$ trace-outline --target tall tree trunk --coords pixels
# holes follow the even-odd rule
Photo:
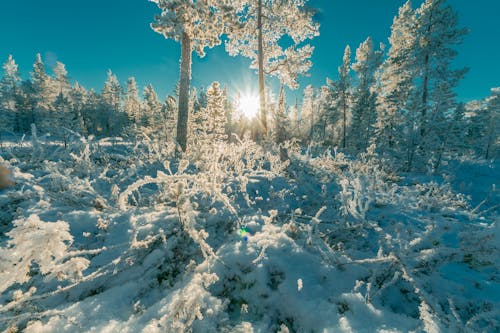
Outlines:
[[[346,133],[347,123],[346,125],[347,117],[347,92],[345,89],[343,92],[343,115],[343,142],[342,146],[344,150],[346,147]]]
[[[265,94],[264,71],[263,37],[262,20],[262,0],[258,0],[258,63],[259,88],[260,100],[260,111],[261,135],[264,139],[267,135],[267,118],[266,105]]]
[[[430,58],[429,52],[427,52],[424,59],[424,78],[423,83],[422,106],[422,111],[421,128],[420,130],[421,136],[425,136],[425,120],[427,112],[428,88],[429,84]],[[427,30],[426,38],[429,40],[430,38],[432,22],[432,11],[430,14]]]
[[[182,33],[181,46],[181,56],[180,79],[180,83],[178,107],[177,132],[177,141],[184,153],[187,147],[187,133],[189,110],[189,95],[191,74],[192,54],[191,40],[187,33]]]

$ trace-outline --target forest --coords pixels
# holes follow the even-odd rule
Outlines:
[[[395,15],[387,42],[377,45],[370,36],[357,47],[346,46],[343,54],[338,54],[338,75],[319,86],[300,86],[298,81],[312,69],[313,41],[322,31],[308,0],[151,0],[158,8],[150,30],[176,42],[181,51],[175,89],[163,99],[151,84],[142,87],[130,76],[124,85],[110,69],[100,91],[80,85],[61,61],[48,67],[38,53],[29,74],[24,75],[12,54],[5,60],[0,78],[0,330],[6,332],[498,332],[500,328],[500,195],[498,191],[500,140],[500,87],[492,87],[487,98],[465,101],[455,92],[469,69],[456,67],[457,50],[469,30],[461,25],[451,0],[424,0],[419,7],[407,1]],[[251,59],[250,71],[258,78],[258,91],[255,95],[234,93],[223,80],[196,87],[192,85],[192,59],[221,44],[230,56]],[[292,102],[286,92],[299,89],[301,97]]]

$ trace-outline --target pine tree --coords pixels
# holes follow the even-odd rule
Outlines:
[[[99,121],[101,130],[103,135],[115,135],[119,133],[123,127],[124,119],[125,118],[122,112],[122,106],[121,106],[123,90],[115,74],[114,75],[110,69],[107,75],[107,79],[101,93],[101,101],[100,110],[102,114]]]
[[[368,37],[356,50],[356,61],[351,67],[356,74],[357,84],[353,91],[352,122],[351,133],[349,137],[353,147],[358,152],[365,151],[368,147],[370,138],[373,136],[373,126],[376,119],[376,93],[375,84],[376,80],[375,75],[383,60],[384,46],[382,43],[379,50],[374,50],[372,38]]]
[[[241,55],[252,59],[251,67],[257,69],[259,78],[259,91],[261,108],[260,123],[262,137],[267,135],[267,106],[265,98],[265,75],[273,75],[278,77],[281,82],[294,89],[298,87],[297,78],[307,73],[312,64],[310,60],[314,48],[308,44],[303,44],[318,35],[318,25],[312,19],[314,13],[307,6],[305,0],[292,0],[288,1],[274,0],[238,0],[233,2],[236,10],[237,23],[232,25],[228,35],[229,39],[225,47],[231,56]],[[280,41],[289,37],[293,44],[284,49]]]
[[[487,112],[488,116],[487,121],[487,125],[485,133],[484,158],[487,159],[494,158],[498,158],[500,151],[500,87],[495,88],[491,89],[491,96],[487,100]]]
[[[335,106],[333,107],[340,112],[340,122],[336,127],[341,129],[342,134],[341,139],[342,148],[347,148],[347,132],[351,122],[352,113],[351,112],[352,97],[351,88],[350,70],[351,64],[351,51],[349,46],[346,46],[343,58],[342,66],[338,67],[339,79],[333,84],[335,85],[333,101]]]
[[[53,69],[55,80],[54,85],[55,83],[55,92],[58,94],[62,93],[66,93],[70,90],[71,86],[69,80],[68,73],[66,69],[64,64],[60,62],[56,62],[56,64]]]
[[[472,147],[476,154],[482,158],[488,159],[493,158],[498,158],[500,146],[500,87],[491,89],[491,95],[485,99],[480,101],[475,101],[468,103],[466,108],[470,123],[469,127],[467,144]]]
[[[136,81],[134,77],[130,77],[127,81],[126,93],[125,98],[124,109],[125,113],[130,120],[137,126],[141,126],[141,101],[140,101],[138,89]]]
[[[210,86],[207,91],[207,102],[206,111],[205,111],[208,115],[208,138],[212,143],[224,141],[227,139],[226,130],[226,120],[227,122],[225,111],[226,104],[226,100],[223,91],[220,87],[220,84],[217,82],[213,82]]]
[[[409,113],[408,106],[411,94],[414,88],[415,65],[416,30],[415,13],[411,6],[411,2],[407,1],[399,10],[398,16],[395,17],[392,27],[391,35],[389,39],[390,47],[387,58],[382,65],[377,75],[377,119],[375,125],[375,135],[371,141],[379,151],[397,159],[402,159],[402,149],[406,139],[404,134],[409,135],[408,128],[404,115]]]
[[[312,85],[305,86],[303,93],[303,99],[301,111],[300,124],[299,130],[301,137],[308,140],[312,140],[314,133],[314,127],[317,119],[315,119],[316,99],[316,94],[314,89]]]
[[[225,28],[225,22],[229,15],[228,8],[230,1],[226,0],[221,0],[217,2],[205,0],[150,0],[158,6],[162,13],[155,17],[155,21],[152,25],[153,30],[163,35],[168,39],[172,39],[181,43],[181,57],[180,78],[177,125],[177,141],[182,151],[186,151],[188,131],[189,103],[192,56],[192,51],[195,50],[199,56],[204,56],[204,49],[207,47],[212,47],[220,44],[220,37],[223,33]]]
[[[162,123],[162,127],[164,135],[166,142],[175,142],[176,133],[175,135],[176,128],[177,102],[174,96],[167,96],[165,101],[163,104],[161,113],[163,117]]]
[[[101,100],[99,95],[91,88],[86,95],[86,99],[82,113],[83,121],[85,125],[85,130],[88,134],[97,135],[103,133],[103,126],[105,118],[101,111]]]
[[[144,88],[143,92],[142,115],[142,124],[146,127],[148,127],[152,129],[156,129],[162,125],[161,122],[162,114],[161,116],[162,105],[154,88],[151,83]]]
[[[70,100],[66,94],[62,92],[60,92],[54,101],[52,106],[54,118],[53,121],[54,133],[58,138],[62,138],[66,149],[67,146],[68,136],[69,134],[67,129],[72,129],[74,120],[71,113],[71,107]]]
[[[280,92],[278,100],[278,104],[276,108],[275,118],[274,123],[275,123],[274,136],[274,141],[278,144],[285,142],[286,138],[286,130],[289,126],[287,117],[286,112],[286,99],[285,94],[284,85],[281,85]]]
[[[71,102],[72,124],[72,130],[84,135],[88,135],[87,128],[85,122],[84,113],[85,107],[87,100],[87,91],[77,81],[68,94]]]
[[[50,131],[54,129],[53,124],[54,116],[52,108],[52,103],[56,95],[56,87],[52,78],[46,73],[44,64],[40,55],[41,54],[37,54],[33,69],[30,75],[30,81],[29,90],[26,92],[31,101],[32,112],[35,124],[41,132]]]
[[[19,112],[17,102],[17,97],[19,89],[19,84],[21,80],[19,73],[18,66],[12,56],[10,54],[3,66],[3,70],[4,74],[0,82],[0,119],[2,119],[0,126],[0,136],[2,131],[6,131],[10,132],[13,131],[17,132],[20,130],[19,123]]]

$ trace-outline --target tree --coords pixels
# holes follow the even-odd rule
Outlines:
[[[52,119],[53,121],[52,104],[56,96],[56,87],[52,78],[46,73],[44,64],[40,55],[41,54],[37,54],[33,69],[30,75],[30,84],[26,86],[27,90],[26,92],[28,97],[30,98],[31,110],[33,121],[41,131],[47,131],[53,129]]]
[[[155,22],[151,25],[153,30],[163,35],[165,38],[174,40],[181,43],[181,55],[180,78],[177,125],[177,141],[182,151],[186,151],[187,143],[189,108],[189,97],[191,73],[192,53],[194,49],[201,58],[205,55],[204,51],[206,47],[212,47],[220,44],[220,37],[224,31],[225,22],[229,14],[228,7],[230,1],[222,0],[217,2],[206,0],[150,0],[157,5],[162,12],[155,17]]]
[[[211,141],[215,142],[219,142],[223,141],[227,139],[226,130],[226,124],[227,120],[225,112],[226,104],[226,99],[223,91],[220,86],[219,82],[213,82],[210,86],[207,91],[207,104],[206,108],[209,118],[209,137]]]
[[[422,121],[421,130],[421,134],[424,135],[425,129],[426,116],[429,109],[436,103],[440,103],[439,100],[432,99],[432,88],[440,89],[440,85],[444,83],[451,89],[456,87],[467,71],[467,69],[460,69],[456,70],[451,68],[451,64],[458,53],[452,47],[462,42],[467,30],[462,28],[458,28],[458,16],[446,0],[426,0],[417,11],[416,28],[416,41],[418,42],[416,56],[417,78],[421,84],[420,90],[421,98],[421,105],[420,105]]]
[[[100,121],[101,125],[100,127],[104,135],[115,135],[123,126],[123,115],[121,112],[121,106],[123,90],[115,74],[110,69],[107,75],[107,79],[101,93],[101,103],[100,108],[101,114]]]
[[[278,145],[282,143],[286,140],[286,130],[288,127],[288,121],[286,113],[286,103],[285,90],[283,85],[281,85],[280,92],[278,100],[278,105],[276,109],[275,118],[275,127],[274,131],[275,141]]]
[[[162,105],[154,88],[151,83],[144,88],[143,93],[142,114],[142,123],[145,127],[149,127],[155,129],[161,126],[161,115]]]
[[[53,122],[54,132],[58,137],[62,137],[66,149],[67,146],[68,133],[67,129],[74,129],[73,123],[76,119],[72,118],[70,100],[66,94],[61,91],[57,96],[53,103]]]
[[[297,77],[307,73],[312,64],[310,58],[315,48],[305,43],[319,34],[317,24],[313,22],[313,12],[306,5],[307,0],[292,0],[288,1],[272,0],[236,0],[234,4],[238,23],[232,25],[229,31],[226,46],[228,53],[233,56],[242,55],[252,60],[251,68],[257,69],[259,78],[260,112],[260,131],[262,136],[267,136],[267,115],[265,93],[265,75],[273,75],[278,77],[281,82],[294,89],[298,88]],[[291,41],[291,45],[285,48],[281,42],[288,37]]]
[[[17,107],[17,96],[19,87],[18,86],[21,81],[19,73],[18,66],[12,56],[13,55],[9,55],[8,59],[3,65],[4,74],[0,82],[0,117],[2,120],[0,127],[0,131],[19,131],[19,111]]]
[[[412,8],[409,0],[399,9],[399,13],[394,19],[389,40],[390,46],[387,59],[385,60],[377,74],[377,119],[375,123],[375,135],[371,141],[380,152],[389,153],[390,157],[400,158],[401,151],[399,149],[403,143],[404,137],[405,113],[408,114],[408,102],[413,89],[414,69],[415,57],[414,53],[416,42],[416,37],[415,12]]]
[[[130,77],[127,81],[126,93],[125,97],[124,110],[127,116],[135,125],[140,126],[141,124],[141,101],[140,101],[138,89],[136,81],[134,77]]]
[[[345,48],[342,65],[338,68],[339,78],[334,83],[335,88],[333,90],[334,94],[333,99],[335,109],[340,111],[341,116],[340,125],[335,127],[341,128],[342,148],[347,148],[347,133],[348,127],[351,121],[351,106],[352,102],[351,85],[350,73],[351,61],[351,51],[349,45]]]
[[[305,86],[303,93],[303,101],[301,110],[300,125],[299,130],[303,138],[307,138],[308,140],[312,140],[314,133],[314,126],[317,119],[315,119],[316,101],[316,94],[314,89],[312,85]]]
[[[69,80],[68,73],[66,69],[64,64],[58,61],[54,67],[53,70],[54,75],[55,79],[55,90],[56,94],[65,93],[66,93],[70,90],[71,86]]]
[[[86,125],[84,115],[85,106],[87,101],[87,91],[77,81],[68,94],[71,101],[71,105],[73,124],[72,130],[73,130],[84,135],[88,134]]]
[[[491,96],[487,100],[487,115],[488,113],[487,124],[485,133],[484,158],[486,159],[493,158],[497,158],[498,156],[500,145],[500,87],[491,89]]]
[[[356,62],[352,64],[352,68],[356,75],[357,84],[353,91],[352,120],[351,135],[349,136],[354,149],[359,152],[366,150],[368,147],[370,138],[373,136],[373,127],[376,117],[376,91],[375,87],[376,79],[375,75],[382,62],[385,46],[381,44],[379,50],[375,50],[370,36],[364,42],[362,42],[356,51]]]

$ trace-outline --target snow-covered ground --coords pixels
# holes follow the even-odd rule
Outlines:
[[[53,141],[13,142],[3,145],[0,162],[11,170],[15,185],[0,191],[0,329],[9,332],[270,332],[494,332],[500,330],[500,244],[498,180],[500,176],[498,163],[452,161],[442,176],[395,175],[383,170],[374,160],[351,161],[340,153],[313,154],[290,150],[290,161],[281,162],[276,147],[261,147],[249,141],[211,147],[181,159],[174,157],[173,148],[153,142],[79,139],[72,140],[67,148]]]

